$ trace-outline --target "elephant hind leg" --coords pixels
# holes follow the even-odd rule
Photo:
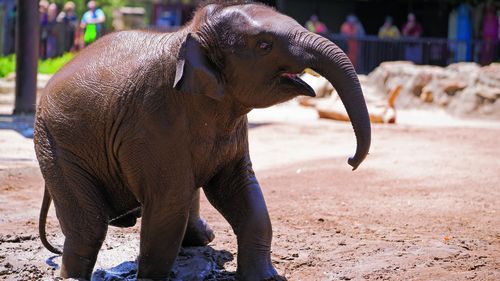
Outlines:
[[[205,246],[209,244],[215,237],[214,233],[210,227],[206,222],[200,215],[200,190],[197,190],[193,196],[193,200],[191,204],[187,226],[185,234],[183,240],[182,245],[187,247],[198,246]]]
[[[108,217],[103,207],[105,203],[103,199],[95,194],[84,192],[74,195],[71,206],[66,206],[62,207],[63,203],[57,201],[56,210],[65,238],[63,253],[61,271],[61,277],[66,278],[72,278],[90,280],[91,276],[99,251],[106,236],[108,225]],[[84,185],[77,186],[73,181],[73,186],[69,189],[78,191],[89,190],[95,190],[95,187],[88,183]]]
[[[90,280],[94,266],[96,262],[98,253],[101,247],[105,237],[107,229],[107,224],[102,224],[100,225],[94,225],[93,230],[89,233],[93,236],[88,239],[78,236],[66,237],[64,245],[61,272],[61,277],[66,278],[70,278]]]
[[[41,166],[44,176],[47,188],[50,192],[56,210],[56,214],[63,233],[65,237],[63,252],[62,263],[60,275],[64,278],[73,278],[77,279],[90,280],[91,276],[98,254],[106,235],[108,226],[108,210],[107,205],[100,191],[100,187],[95,179],[87,172],[81,169],[79,165],[75,165],[59,159],[48,165]]]
[[[43,119],[38,116],[35,127],[35,147],[37,156],[44,179],[46,188],[50,193],[62,231],[65,237],[61,271],[62,278],[88,279],[89,281],[96,261],[99,250],[106,235],[108,224],[108,212],[107,205],[101,193],[99,183],[91,173],[83,169],[85,163],[75,163],[79,158],[72,153],[58,147]]]

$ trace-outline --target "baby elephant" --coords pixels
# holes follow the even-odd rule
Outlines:
[[[47,241],[44,232],[47,210],[52,198],[65,240],[62,259],[61,277],[90,279],[95,262],[109,225],[128,227],[134,225],[137,217],[142,216],[137,279],[167,280],[181,244],[204,246],[214,239],[214,233],[199,215],[199,188],[202,187],[211,204],[227,219],[237,236],[238,247],[237,280],[282,280],[272,265],[270,254],[272,232],[270,220],[261,189],[252,169],[248,145],[247,113],[254,108],[268,107],[300,95],[314,96],[313,90],[296,76],[306,68],[311,68],[325,77],[335,86],[347,110],[357,138],[356,154],[347,162],[355,168],[363,161],[369,150],[371,129],[365,102],[355,70],[344,53],[329,40],[307,31],[294,20],[264,5],[232,1],[228,3],[205,4],[198,9],[192,21],[180,30],[172,33],[158,33],[142,31],[117,32],[104,37],[84,50],[54,76],[48,84],[37,108],[34,142],[37,156],[46,186],[40,221],[41,240],[48,249],[58,253]]]

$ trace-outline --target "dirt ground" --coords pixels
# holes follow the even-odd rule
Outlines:
[[[350,124],[317,119],[313,111],[289,103],[275,108],[251,112],[250,142],[254,167],[264,191],[273,224],[274,234],[272,259],[277,270],[290,280],[500,280],[500,122],[466,121],[435,113],[409,111],[400,113],[400,125],[373,125],[373,142],[370,155],[357,171],[352,172],[346,162],[348,154],[355,152],[355,140]],[[52,280],[57,276],[61,259],[43,248],[38,238],[37,223],[43,190],[43,181],[34,156],[32,139],[23,137],[22,132],[10,118],[0,119],[0,154],[0,280]],[[201,210],[216,233],[216,238],[209,246],[181,251],[172,280],[233,280],[236,267],[236,240],[228,224],[203,197]],[[96,265],[94,280],[130,280],[135,270],[134,260],[138,251],[139,237],[137,227],[126,229],[110,228]],[[52,208],[48,222],[49,241],[61,246],[63,238]]]

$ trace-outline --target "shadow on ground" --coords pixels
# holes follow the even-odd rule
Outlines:
[[[20,134],[27,138],[33,138],[34,115],[10,115],[0,114],[0,129],[9,129],[17,131]]]
[[[192,281],[231,281],[235,280],[235,273],[226,271],[224,268],[225,263],[233,260],[233,256],[230,252],[223,250],[220,251],[208,246],[206,247],[194,247],[182,248],[176,260],[170,275],[170,280],[175,281],[189,280]],[[108,269],[96,269],[92,277],[91,281],[129,281],[136,280],[137,266],[136,261],[127,261]],[[58,269],[59,265],[54,263],[53,259],[49,259],[45,262],[53,268]]]

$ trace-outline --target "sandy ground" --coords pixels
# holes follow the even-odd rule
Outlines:
[[[352,172],[345,159],[355,148],[354,135],[348,123],[317,119],[313,111],[290,103],[269,109],[251,112],[250,142],[254,167],[265,194],[274,228],[272,260],[278,271],[290,280],[500,280],[500,122],[486,122],[474,120],[458,120],[443,114],[417,111],[400,111],[398,125],[374,125],[372,151],[359,170]],[[4,116],[0,118],[0,167],[0,280],[52,280],[57,276],[61,260],[43,248],[38,238],[37,223],[43,188],[43,181],[34,156],[32,140],[21,135],[26,130],[21,121]],[[172,280],[233,280],[236,266],[236,240],[228,224],[203,197],[201,210],[216,233],[216,239],[207,247],[182,250]],[[129,280],[134,272],[134,260],[138,250],[139,236],[137,227],[126,229],[111,228],[99,256],[93,280]],[[63,238],[52,209],[48,223],[49,238],[53,244],[62,245]]]

